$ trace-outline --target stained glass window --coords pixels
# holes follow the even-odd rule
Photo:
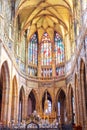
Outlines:
[[[52,107],[51,101],[49,99],[48,101],[48,112],[51,113]]]
[[[60,66],[62,67],[57,67],[56,70],[56,76],[60,76],[64,74],[65,73],[64,66]]]
[[[51,65],[52,63],[52,45],[49,37],[47,33],[44,33],[42,40],[41,47],[41,64],[44,65]]]
[[[37,76],[37,68],[29,67],[28,68],[28,74],[31,76]]]
[[[61,63],[64,62],[64,45],[62,40],[58,33],[55,33],[55,55],[56,61],[56,65]]]
[[[30,40],[30,42],[28,48],[28,52],[29,50],[28,55],[28,63],[33,65],[37,65],[37,35],[35,33]]]
[[[52,68],[43,68],[41,72],[42,77],[51,77],[52,75]]]

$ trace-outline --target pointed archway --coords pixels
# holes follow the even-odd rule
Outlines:
[[[17,112],[17,107],[18,101],[17,103],[18,98],[18,94],[17,85],[17,80],[15,75],[12,82],[12,98],[11,111],[11,120],[15,120],[13,121],[17,122],[17,119],[18,115],[17,117],[18,110]]]
[[[29,117],[34,111],[35,109],[36,111],[36,100],[33,90],[32,90],[29,95],[28,98],[28,110],[27,108],[28,112],[29,113],[27,113]]]
[[[57,94],[57,101],[56,106],[57,104],[57,108],[56,112],[57,110],[57,115],[59,123],[60,123],[64,124],[66,121],[66,97],[65,92],[61,89],[60,89]]]
[[[19,97],[19,108],[18,121],[21,122],[22,122],[23,118],[24,120],[25,107],[24,108],[25,104],[25,94],[23,86],[22,86],[20,90]]]
[[[42,98],[42,108],[43,112],[47,113],[45,112],[49,113],[47,114],[51,113],[52,109],[52,99],[50,94],[46,89]]]
[[[9,120],[8,113],[9,98],[9,94],[10,80],[9,70],[7,61],[6,61],[2,64],[1,68],[0,79],[0,120],[5,124],[7,124]]]

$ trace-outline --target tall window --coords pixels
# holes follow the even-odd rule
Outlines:
[[[58,100],[58,116],[60,116],[60,102]]]
[[[11,0],[11,19],[12,21],[12,17],[13,19],[15,15],[15,0]]]
[[[29,50],[28,55],[28,63],[33,65],[37,65],[37,35],[35,33],[30,40],[30,42],[28,48],[28,52]]]
[[[2,0],[0,0],[0,13],[2,13]]]
[[[41,47],[41,64],[44,65],[51,65],[52,63],[52,47],[50,39],[47,33],[44,33],[42,40]]]
[[[55,33],[55,55],[56,61],[56,65],[61,63],[64,62],[64,45],[62,40],[58,33]]]
[[[48,101],[48,112],[51,113],[52,107],[51,101],[49,99]]]

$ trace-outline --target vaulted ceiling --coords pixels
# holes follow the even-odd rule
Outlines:
[[[20,20],[21,30],[21,34],[23,34],[25,30],[28,30],[27,39],[29,40],[32,35],[37,31],[38,33],[39,43],[41,40],[42,36],[44,32],[47,32],[52,40],[53,40],[54,35],[54,31],[58,32],[62,37],[64,37],[66,33],[70,31],[70,24],[72,20],[73,14],[73,0],[21,0],[16,11],[16,19],[19,15]]]

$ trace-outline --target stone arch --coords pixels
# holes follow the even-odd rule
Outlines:
[[[66,119],[66,94],[64,90],[63,89],[59,89],[58,93],[57,91],[56,100],[56,110],[57,116],[59,123],[62,122],[60,123],[65,123]]]
[[[19,117],[18,115],[19,119],[18,118],[19,122],[22,122],[24,120],[25,116],[25,92],[23,86],[20,88],[19,95]]]
[[[32,89],[33,94],[34,93],[36,101],[36,111],[40,110],[39,109],[39,104],[38,95],[36,90]]]
[[[82,113],[82,124],[84,124],[84,126],[86,121],[87,115],[87,93],[86,80],[86,75],[85,62],[84,63],[83,59],[81,59],[80,66],[80,95],[81,105],[80,109],[81,108],[80,112]]]
[[[52,111],[52,97],[48,89],[45,89],[43,95],[42,95],[42,102],[41,102],[42,103],[42,110],[44,112],[45,104],[46,104],[46,102],[47,102],[47,105],[48,105],[48,102],[47,101],[49,101],[51,103],[51,111]],[[46,100],[48,100],[46,101]]]
[[[47,91],[50,95],[53,102],[53,98],[52,94],[49,89],[46,88],[43,92],[42,97],[43,97],[45,92]]]
[[[60,91],[63,91],[65,94],[66,97],[66,93],[64,89],[63,88],[59,88],[56,93],[56,99],[55,99],[57,103],[58,96],[60,93]]]
[[[18,115],[17,117],[18,110],[17,112],[18,100],[18,87],[17,80],[16,76],[14,76],[12,82],[12,98],[11,111],[11,120],[14,120],[16,123],[18,119],[17,120]]]
[[[37,94],[36,90],[32,89],[29,94],[28,97],[28,106],[27,113],[29,117],[33,112],[33,111],[37,110],[35,111],[39,111],[39,103]]]
[[[8,115],[9,117],[8,113],[9,97],[10,81],[10,76],[9,69],[7,61],[4,61],[1,67],[0,82],[0,120],[5,124],[9,123],[7,121],[9,120]]]

